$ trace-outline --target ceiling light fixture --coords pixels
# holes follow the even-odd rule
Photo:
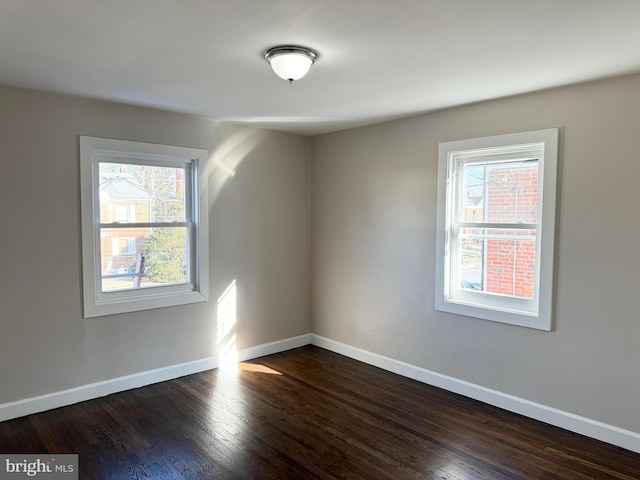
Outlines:
[[[308,48],[297,46],[278,46],[269,49],[265,53],[265,58],[269,63],[276,74],[281,78],[286,80],[290,83],[303,77],[309,70],[311,66],[317,58],[317,52]]]

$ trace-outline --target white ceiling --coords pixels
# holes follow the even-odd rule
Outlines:
[[[640,72],[640,0],[0,0],[0,84],[150,106],[306,135],[312,135],[388,120],[441,108],[611,76]],[[319,58],[306,77],[291,85],[275,76],[262,56],[266,48],[281,44],[297,44],[318,50]]]

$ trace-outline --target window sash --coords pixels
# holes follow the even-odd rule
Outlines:
[[[148,295],[148,291],[155,291],[159,294],[166,293],[189,291],[194,291],[197,287],[195,280],[197,254],[196,256],[195,231],[197,227],[193,219],[194,213],[193,202],[194,174],[193,161],[180,158],[164,158],[160,159],[156,156],[140,155],[116,155],[112,152],[108,155],[95,155],[93,159],[94,167],[94,216],[96,220],[94,226],[94,235],[97,239],[96,266],[96,282],[97,287],[96,297],[100,302],[113,298],[128,299]],[[104,291],[102,287],[101,261],[102,257],[100,233],[103,229],[163,228],[172,228],[175,227],[187,227],[186,258],[186,281],[169,285],[144,286],[139,288]],[[130,222],[118,222],[100,223],[100,167],[101,163],[107,163],[180,169],[184,170],[184,200],[186,221],[182,222],[178,221]]]
[[[101,286],[97,290],[97,298],[104,300],[114,296],[131,297],[135,297],[137,292],[143,289],[147,290],[156,289],[160,292],[189,291],[194,291],[197,287],[196,279],[197,265],[196,244],[196,233],[197,225],[193,222],[162,222],[160,223],[154,222],[146,223],[126,224],[114,223],[102,224],[96,225],[95,233],[97,249],[96,260],[96,283]],[[168,285],[142,286],[136,289],[126,289],[103,291],[102,284],[103,275],[101,274],[102,250],[102,242],[100,242],[101,232],[104,229],[115,230],[124,230],[138,228],[175,228],[178,227],[187,228],[186,249],[186,281]],[[127,235],[123,235],[119,238],[127,237]]]
[[[471,165],[483,166],[506,165],[521,166],[533,161],[541,162],[544,157],[538,144],[534,145],[505,147],[500,149],[482,150],[475,150],[471,152],[456,152],[449,154],[450,181],[449,185],[448,224],[447,235],[450,248],[449,261],[446,267],[448,273],[445,289],[448,301],[480,305],[490,308],[501,309],[507,312],[518,312],[528,315],[536,315],[538,302],[539,262],[536,260],[533,299],[527,299],[511,295],[485,291],[472,291],[462,288],[460,274],[462,263],[462,255],[460,244],[463,229],[492,230],[509,230],[521,232],[535,232],[535,237],[531,239],[515,235],[476,234],[471,237],[486,240],[507,240],[536,242],[536,259],[540,258],[540,213],[542,205],[541,195],[544,179],[538,178],[538,223],[470,222],[457,221],[464,216],[464,195],[463,180],[466,166]],[[485,197],[485,208],[489,208],[487,201]]]
[[[186,160],[182,158],[167,157],[159,159],[155,155],[152,160],[150,155],[115,156],[112,151],[110,155],[94,155],[93,160],[93,176],[92,180],[93,186],[94,223],[100,224],[100,181],[99,168],[101,163],[124,164],[139,166],[164,167],[169,168],[180,169],[184,171],[184,186],[185,222],[194,222],[197,211],[193,201],[194,197],[193,193],[198,185],[198,175],[194,160]],[[125,224],[130,225],[134,223],[120,222],[112,222],[120,225]],[[172,224],[178,222],[170,222],[152,222],[155,223]]]

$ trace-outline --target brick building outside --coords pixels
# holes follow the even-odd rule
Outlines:
[[[494,229],[475,228],[464,230],[462,250],[463,254],[462,265],[466,272],[462,272],[463,287],[490,293],[505,295],[528,299],[534,298],[536,241],[534,230],[515,230],[506,228]],[[475,222],[509,224],[529,224],[537,222],[538,194],[538,161],[492,164],[472,167],[466,171],[465,214],[467,222]]]

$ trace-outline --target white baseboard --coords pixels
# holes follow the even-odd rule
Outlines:
[[[513,412],[574,432],[618,446],[635,452],[640,453],[640,434],[550,407],[448,376],[351,346],[323,337],[311,334],[311,344],[409,378],[453,392]]]
[[[198,360],[133,374],[48,394],[23,399],[18,401],[0,404],[0,421],[3,421],[73,404],[123,391],[141,387],[216,368],[220,365],[217,357],[210,357]],[[238,361],[242,361],[287,350],[309,344],[310,340],[310,334],[256,346],[237,352]]]
[[[478,400],[552,425],[640,453],[640,434],[550,407],[448,376],[348,345],[314,334],[309,334],[255,346],[237,352],[237,361],[243,361],[288,350],[306,345],[310,343],[317,346],[409,378]],[[129,375],[61,391],[8,403],[0,404],[0,421],[6,420],[65,406],[115,393],[217,368],[219,364],[217,356],[198,360]]]
[[[300,336],[278,341],[276,341],[252,347],[238,351],[237,356],[238,361],[243,361],[281,352],[311,344],[311,334],[306,334]]]

